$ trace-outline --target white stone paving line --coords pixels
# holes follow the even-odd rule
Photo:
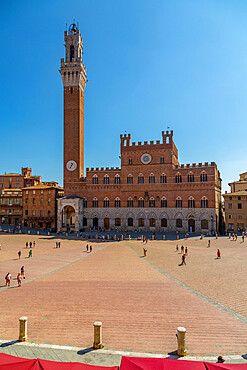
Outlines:
[[[107,354],[123,356],[138,357],[161,358],[172,358],[180,360],[197,361],[202,361],[209,362],[213,360],[216,360],[216,356],[192,356],[188,355],[184,357],[177,358],[176,354],[173,356],[163,354],[147,353],[132,352],[124,351],[115,351],[103,349],[99,349],[93,353],[102,354]],[[42,348],[53,349],[72,351],[77,351],[75,352],[86,350],[88,349],[88,347],[80,348],[82,347],[65,346],[46,344],[42,344],[26,342],[17,342],[13,345],[22,346]],[[243,357],[240,355],[224,355],[225,360],[239,360],[243,361]],[[0,340],[0,345],[12,342],[14,342],[9,340]]]

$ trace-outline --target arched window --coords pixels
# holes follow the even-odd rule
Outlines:
[[[176,208],[182,208],[182,201],[181,197],[177,197],[176,202]]]
[[[152,196],[149,200],[149,207],[151,208],[155,208],[155,200]]]
[[[130,173],[127,178],[127,184],[133,184],[133,177]]]
[[[207,182],[207,173],[206,175],[205,171],[203,171],[200,176],[200,181],[203,182]]]
[[[118,173],[115,177],[115,184],[120,184],[120,176]]]
[[[208,228],[208,220],[204,219],[202,220],[201,221],[201,229],[207,230]]]
[[[167,208],[167,199],[164,197],[162,197],[161,202],[161,208]]]
[[[177,220],[176,218],[176,227],[178,228],[182,228],[182,219],[178,218]]]
[[[106,197],[104,198],[103,207],[108,208],[109,206],[109,199]]]
[[[121,206],[121,202],[119,197],[118,196],[115,200],[115,206],[116,208],[120,208]]]
[[[128,218],[127,223],[128,221],[128,225],[129,227],[133,226],[133,218],[129,217],[131,218]]]
[[[155,182],[155,177],[153,173],[151,173],[149,177],[149,182],[150,184],[154,184]]]
[[[98,208],[98,200],[95,196],[93,199],[93,208]]]
[[[166,183],[167,182],[166,177],[167,176],[163,173],[160,177],[160,183]]]
[[[191,195],[188,200],[188,208],[195,208],[195,201],[193,197]]]
[[[121,220],[118,216],[116,219],[115,217],[115,226],[121,226]]]
[[[92,183],[94,184],[98,184],[98,176],[95,174],[92,179]]]
[[[138,184],[143,184],[144,182],[144,177],[142,173],[140,175],[139,173],[138,180]]]
[[[104,184],[109,184],[109,176],[106,174],[104,177]]]
[[[201,200],[201,208],[208,208],[208,200],[204,195]]]
[[[178,172],[175,178],[175,182],[178,183],[182,183],[182,177]]]
[[[128,207],[132,208],[133,206],[133,200],[130,196],[127,201],[127,207]]]
[[[87,199],[85,198],[83,198],[83,208],[87,208]]]
[[[144,218],[139,218],[138,221],[138,225],[139,227],[143,227],[144,225]]]
[[[155,227],[156,226],[156,222],[154,218],[150,218],[149,223],[150,227]]]
[[[74,58],[74,45],[70,45],[70,62],[72,62],[72,58]]]
[[[166,218],[162,218],[161,221],[161,227],[167,227],[167,219]]]
[[[143,208],[144,206],[144,200],[141,196],[138,201],[138,206],[139,208]]]
[[[194,182],[194,176],[192,172],[191,171],[188,175],[188,182]]]

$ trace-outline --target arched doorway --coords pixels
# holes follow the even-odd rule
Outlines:
[[[66,227],[68,229],[74,229],[75,225],[75,209],[71,206],[65,206],[63,210],[63,227]]]
[[[195,232],[195,220],[191,218],[188,220],[188,231],[191,232]]]
[[[110,221],[108,217],[104,218],[104,227],[105,229],[109,229],[110,225]]]
[[[95,217],[93,219],[93,227],[98,228],[98,219],[99,218]]]

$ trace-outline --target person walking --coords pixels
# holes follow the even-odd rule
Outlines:
[[[88,243],[86,246],[86,250],[88,253]]]
[[[145,248],[143,248],[144,256],[145,258],[147,254],[147,249]]]
[[[21,287],[22,279],[21,275],[22,274],[18,273],[17,278],[18,287]]]
[[[30,248],[32,248],[32,242],[29,243]]]
[[[178,253],[179,249],[178,245],[176,245],[176,246],[176,250]]]
[[[221,257],[221,253],[219,249],[217,251],[217,259],[220,259]]]
[[[34,240],[33,245],[34,248],[36,246],[36,242]]]
[[[210,240],[208,240],[208,247],[210,247]]]
[[[60,241],[59,240],[58,245],[59,249],[61,245]]]
[[[185,252],[184,251],[184,246],[182,244],[181,249],[181,253]]]
[[[30,249],[28,258],[32,257],[32,249],[31,251]]]
[[[20,260],[21,257],[21,251],[18,251],[18,256]]]
[[[185,248],[185,253],[186,257],[188,253],[188,248],[186,246]]]
[[[26,242],[26,248],[28,248],[28,242]]]
[[[92,252],[92,245],[90,245],[90,252]]]
[[[6,286],[10,286],[10,283],[12,278],[10,273],[9,271],[5,277],[6,282]]]
[[[24,280],[25,278],[24,265],[23,267],[22,265],[21,270],[21,276]]]
[[[181,265],[185,264],[186,265],[185,259],[185,255],[183,253],[182,257],[182,261]]]

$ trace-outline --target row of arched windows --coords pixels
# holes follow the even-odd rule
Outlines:
[[[201,221],[201,228],[207,230],[208,228],[208,220],[204,219],[202,220]],[[176,228],[182,228],[183,226],[183,221],[181,218],[177,218],[179,219],[176,219]],[[167,218],[163,218],[159,221],[161,221],[161,227],[167,228],[168,222]],[[127,219],[127,223],[128,227],[133,227],[134,225],[134,221],[132,217],[130,217]],[[149,227],[156,227],[156,221],[154,218],[150,218],[149,221]],[[144,227],[144,218],[139,218],[138,221],[138,226],[140,227]],[[118,216],[116,219],[115,217],[115,226],[121,226],[121,220]]]
[[[190,208],[195,208],[195,200],[191,195],[188,200],[187,207]],[[150,197],[148,200],[148,206],[151,208],[155,208],[156,204],[157,205],[154,197]],[[208,208],[208,200],[204,195],[201,199],[201,208]],[[183,208],[183,201],[181,197],[180,196],[176,198],[176,208]],[[167,208],[167,199],[163,196],[160,201],[160,207],[163,208]],[[103,207],[105,208],[109,208],[110,206],[110,201],[108,197],[105,197],[103,201]],[[129,208],[133,208],[134,206],[134,201],[132,197],[129,197],[127,201],[127,207]],[[115,197],[115,203],[114,205],[116,209],[121,207],[121,201],[119,197]],[[144,198],[140,197],[138,200],[138,208],[144,208]],[[94,208],[98,208],[99,203],[98,199],[95,197],[93,198],[92,207]],[[83,203],[83,207],[87,209],[87,199],[84,198]],[[137,200],[136,198],[135,201]]]
[[[156,182],[156,178],[152,172],[149,176],[148,181],[150,184],[154,184]],[[165,174],[164,173],[160,175],[159,182],[161,183],[167,183],[167,178]],[[203,182],[207,182],[207,175],[204,171],[200,176],[200,181]],[[141,172],[138,176],[138,184],[144,184],[144,177],[142,173]],[[175,177],[175,182],[178,183],[182,183],[182,175],[178,173]],[[108,184],[110,183],[110,179],[109,175],[106,174],[103,179],[103,184]],[[120,184],[121,182],[120,175],[117,174],[114,179],[114,184]],[[95,174],[92,179],[92,183],[95,184],[99,184],[99,179],[97,175]],[[194,174],[190,173],[187,178],[188,183],[189,182],[194,182]],[[133,177],[130,173],[127,178],[127,184],[133,184]]]

